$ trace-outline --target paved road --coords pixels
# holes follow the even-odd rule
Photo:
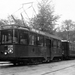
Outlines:
[[[0,75],[75,75],[75,60],[70,60],[70,61],[56,62],[45,64],[36,65],[22,66],[14,66],[10,63],[0,63]]]

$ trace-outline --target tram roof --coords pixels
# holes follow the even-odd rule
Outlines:
[[[75,45],[75,43],[71,41],[65,40],[61,40],[62,43],[66,43],[73,44]]]
[[[16,25],[18,24],[14,25],[16,24],[12,24],[10,25],[4,25],[0,26],[0,30],[11,29],[20,29],[29,31],[39,34],[44,35],[48,37],[56,39],[61,40],[61,38],[57,36],[50,34],[46,32],[44,32],[31,28],[21,25]]]

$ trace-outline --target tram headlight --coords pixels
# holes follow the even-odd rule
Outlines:
[[[9,49],[11,50],[8,50],[8,53],[13,53],[13,50]]]
[[[8,45],[8,53],[13,53],[13,45]]]
[[[7,55],[7,52],[4,52],[5,55]]]

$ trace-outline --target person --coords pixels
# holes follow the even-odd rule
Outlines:
[[[18,38],[14,36],[13,39],[13,43],[18,43]]]
[[[11,34],[8,34],[8,43],[11,43],[12,42],[12,38]]]

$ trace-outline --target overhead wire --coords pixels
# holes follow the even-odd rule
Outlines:
[[[32,11],[33,10],[35,14],[37,14],[33,6],[33,2],[29,2],[27,3],[23,3],[22,6],[23,7],[21,7],[16,11],[13,13],[12,14],[12,15],[21,10],[23,10],[23,11],[30,21],[30,18],[26,11],[27,10],[32,7]],[[32,4],[26,9],[24,9],[24,5],[28,5],[26,4]],[[21,17],[23,17],[23,16],[20,12]]]

